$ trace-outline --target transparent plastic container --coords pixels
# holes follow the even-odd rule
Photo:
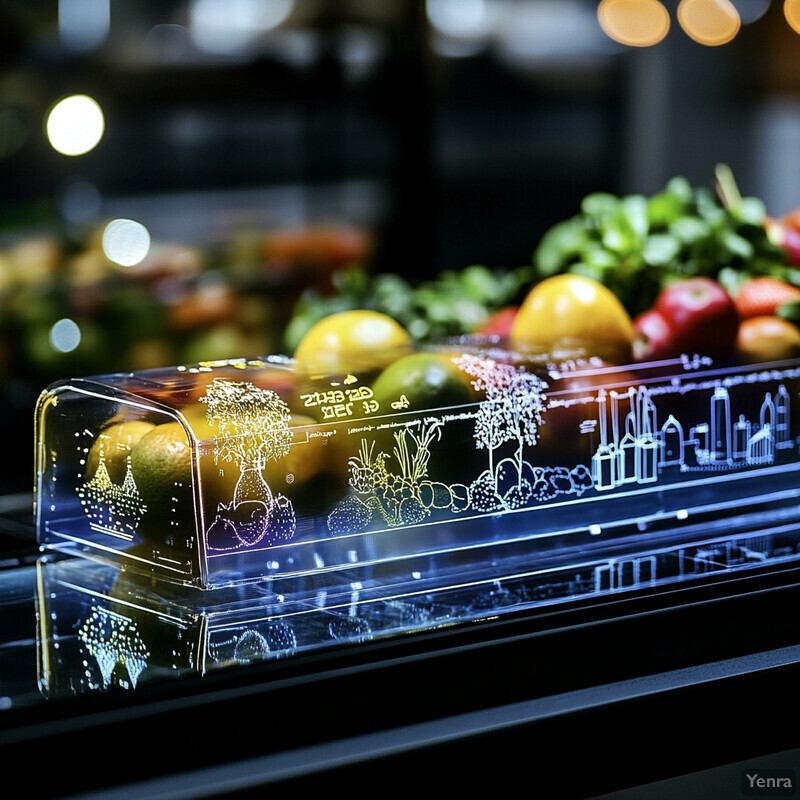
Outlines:
[[[590,563],[582,582],[604,592],[704,572],[798,558],[800,362],[714,364],[709,358],[689,357],[642,365],[610,366],[593,359],[523,356],[495,347],[459,341],[421,353],[399,352],[387,359],[396,374],[388,383],[376,367],[334,375],[312,375],[282,357],[229,361],[58,382],[42,394],[36,410],[36,513],[41,548],[107,561],[132,572],[205,590],[265,582],[273,592],[299,598],[355,582],[376,587],[420,578],[455,587],[471,578],[547,571],[564,575]],[[420,355],[447,380],[402,381]]]

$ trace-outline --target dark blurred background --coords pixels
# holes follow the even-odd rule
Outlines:
[[[676,175],[710,185],[718,161],[731,166],[743,193],[761,197],[775,216],[800,205],[800,48],[798,3],[763,0],[689,0],[659,3],[653,0],[293,0],[0,0],[0,359],[4,438],[20,454],[32,449],[34,399],[45,385],[59,378],[285,350],[283,332],[295,300],[309,286],[325,292],[337,270],[351,264],[417,281],[474,264],[511,268],[530,263],[535,244],[550,225],[577,212],[582,197],[593,191],[652,193]],[[47,124],[56,102],[73,95],[91,97],[103,114],[102,136],[85,153],[59,153],[92,131],[85,116]],[[26,457],[1,460],[0,492],[29,491],[33,475]]]

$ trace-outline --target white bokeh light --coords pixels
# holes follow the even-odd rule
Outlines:
[[[105,121],[101,106],[93,99],[85,95],[72,95],[61,100],[52,109],[47,117],[46,126],[47,137],[52,147],[62,155],[75,156],[85,154],[94,148],[101,141],[105,128]]]
[[[67,49],[78,52],[87,52],[102,45],[107,38],[110,30],[110,0],[58,0],[58,21],[59,37],[62,43]]]
[[[104,230],[102,238],[102,248],[107,258],[117,264],[128,267],[138,264],[148,255],[151,242],[150,235],[146,227],[140,223],[129,219],[116,219],[108,223]]]
[[[63,353],[73,352],[79,346],[81,339],[81,331],[78,325],[71,319],[65,318],[56,322],[52,327],[49,334],[49,341],[54,350]]]
[[[430,24],[441,34],[458,38],[484,35],[488,31],[490,19],[490,9],[486,0],[426,0],[426,12]]]
[[[294,9],[295,0],[194,0],[189,7],[189,31],[196,45],[208,52],[223,54],[235,53],[244,50],[254,43],[262,34],[279,26],[286,21]]]

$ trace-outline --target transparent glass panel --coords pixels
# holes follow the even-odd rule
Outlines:
[[[226,362],[61,383],[42,395],[37,414],[38,531],[42,546],[114,560],[135,571],[208,589],[268,579],[277,590],[303,594],[340,580],[344,569],[362,581],[398,582],[416,574],[447,579],[492,565],[501,574],[505,563],[551,569],[593,559],[624,559],[591,579],[609,587],[658,579],[660,552],[709,544],[708,569],[739,556],[719,556],[713,543],[735,531],[748,541],[792,524],[797,504],[800,365],[792,361],[763,364],[717,364],[701,356],[615,368],[592,359],[555,362],[466,344],[401,356],[386,368],[334,376],[304,374],[286,359]],[[437,389],[401,380],[392,369],[420,356],[447,377]]]

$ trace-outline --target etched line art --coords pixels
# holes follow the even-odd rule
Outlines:
[[[112,481],[107,469],[104,449],[101,445],[99,463],[94,475],[78,487],[77,493],[92,529],[130,540],[132,539],[147,508],[141,497],[132,473],[130,455],[127,456],[126,473],[122,484],[116,484]]]
[[[206,540],[209,550],[231,550],[250,547],[260,544],[272,545],[292,540],[296,529],[296,517],[291,501],[281,494],[274,495],[262,473],[268,461],[287,455],[292,441],[289,406],[274,391],[257,387],[251,383],[215,378],[200,401],[206,403],[208,422],[218,431],[214,437],[214,462],[234,462],[240,471],[230,502],[219,502],[214,520],[206,531]]]
[[[83,623],[78,632],[79,637],[88,652],[96,661],[101,673],[104,689],[116,682],[123,688],[135,688],[140,676],[147,666],[150,654],[140,635],[137,624],[127,617],[101,607],[93,607],[91,612]]]
[[[443,424],[439,419],[421,424],[418,433],[407,427],[393,433],[395,444],[393,455],[397,467],[391,464],[392,470],[387,466],[390,456],[385,452],[374,453],[374,440],[370,445],[362,438],[360,453],[349,460],[351,494],[337,505],[328,516],[328,527],[331,533],[352,533],[367,529],[376,514],[387,526],[411,525],[420,523],[431,513],[430,509],[449,506],[453,501],[452,491],[445,484],[435,483],[426,478],[432,442],[440,438]]]
[[[748,419],[741,412],[734,423],[729,389],[721,385],[715,385],[709,400],[707,418],[694,424],[686,435],[684,424],[671,412],[659,428],[656,404],[645,386],[619,393],[612,391],[610,405],[604,389],[600,389],[596,397],[600,441],[592,457],[592,473],[595,488],[602,491],[631,483],[645,484],[657,481],[661,473],[673,469],[683,472],[728,469],[773,464],[778,450],[794,447],[790,432],[790,398],[785,386],[781,383],[774,399],[770,392],[765,393],[757,421]],[[609,406],[611,437],[607,436]]]
[[[480,400],[454,414],[441,409],[425,414],[403,411],[347,431],[330,428],[331,437],[351,437],[346,494],[313,518],[304,516],[303,536],[322,532],[335,536],[497,514],[580,500],[589,502],[664,484],[674,488],[688,481],[728,480],[741,470],[778,466],[798,458],[798,438],[793,435],[791,370],[734,374],[715,372],[629,386],[623,383],[550,390],[543,378],[521,367],[489,357],[464,354],[451,359],[470,381]],[[292,429],[290,407],[276,392],[251,383],[215,377],[201,397],[213,435],[208,441],[210,460],[232,479],[219,496],[214,496],[204,536],[208,551],[220,554],[289,543],[297,539],[298,515],[292,501],[269,485],[267,465],[310,441],[300,428]],[[139,493],[129,454],[116,453],[116,472],[99,435],[97,468],[78,479],[76,493],[91,529],[132,541],[148,508]],[[549,423],[572,448],[562,455],[540,441]],[[446,473],[441,468],[455,451],[466,455]],[[85,434],[75,433],[86,454]]]
[[[352,534],[383,524],[393,527],[417,524],[436,514],[437,520],[454,513],[496,514],[550,502],[564,496],[580,497],[587,492],[610,495],[621,489],[655,484],[664,479],[674,481],[689,473],[728,471],[774,464],[779,451],[796,447],[791,435],[790,397],[785,385],[764,394],[756,416],[735,409],[736,396],[721,380],[701,390],[708,399],[690,404],[691,411],[670,404],[671,412],[661,418],[652,386],[581,390],[561,404],[587,408],[587,417],[576,422],[575,430],[565,435],[586,437],[590,444],[586,461],[572,464],[543,463],[535,458],[540,430],[551,413],[558,413],[557,403],[551,407],[545,392],[547,385],[541,378],[519,367],[472,355],[463,355],[452,359],[483,396],[473,415],[475,450],[486,454],[486,468],[458,483],[443,483],[426,469],[449,421],[433,418],[409,421],[401,431],[394,433],[395,443],[392,453],[380,449],[375,439],[362,438],[359,453],[350,459],[350,492],[328,516],[328,528],[333,535]],[[687,412],[693,415],[691,420],[681,419]]]

